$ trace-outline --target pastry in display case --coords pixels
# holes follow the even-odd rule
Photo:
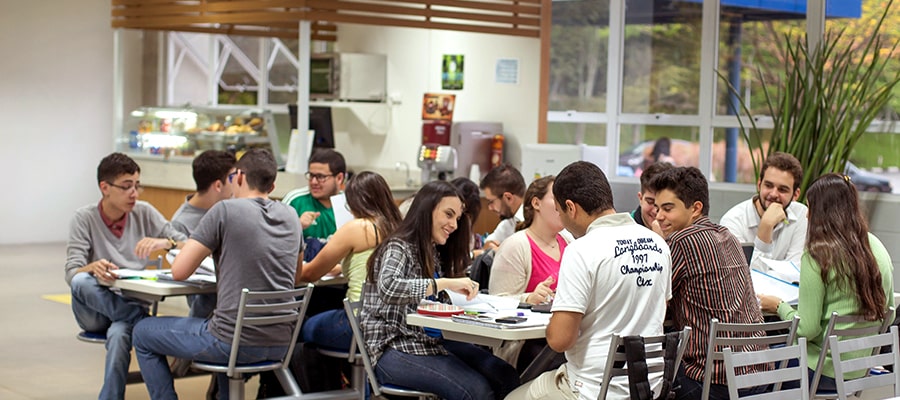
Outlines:
[[[274,113],[269,109],[227,106],[215,107],[189,107],[181,108],[159,107],[141,107],[131,112],[125,119],[125,126],[127,131],[118,143],[119,150],[126,153],[167,159],[180,158],[191,160],[196,155],[205,150],[232,150],[238,155],[250,148],[261,147],[272,150],[278,164],[283,167],[283,159],[279,136],[289,138],[289,121],[286,109],[283,113]],[[279,127],[286,132],[278,131]]]

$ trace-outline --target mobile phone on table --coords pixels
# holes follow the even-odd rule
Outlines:
[[[495,322],[500,323],[512,324],[516,324],[521,323],[527,321],[527,317],[517,316],[510,316],[508,317],[503,317],[497,318],[496,317]]]

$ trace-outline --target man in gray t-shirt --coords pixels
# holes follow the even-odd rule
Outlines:
[[[192,174],[198,192],[187,196],[186,200],[174,215],[171,222],[173,227],[186,235],[190,236],[208,210],[219,201],[232,198],[233,194],[233,184],[235,157],[231,153],[217,150],[207,150],[196,157],[192,163]],[[190,307],[189,317],[207,318],[212,312],[216,304],[216,294],[187,295],[187,300]]]
[[[237,163],[233,179],[235,198],[216,203],[203,218],[172,265],[173,279],[184,280],[195,271],[202,259],[212,254],[217,266],[217,305],[211,319],[169,317],[145,319],[135,326],[133,337],[140,368],[151,398],[175,398],[174,386],[166,359],[167,355],[210,362],[226,363],[229,355],[219,350],[231,344],[241,290],[285,290],[293,288],[301,241],[299,220],[292,208],[267,198],[274,186],[277,169],[273,156],[267,150],[251,149]],[[290,323],[244,333],[238,363],[251,363],[282,358],[290,342]],[[219,398],[228,396],[227,377],[219,373]]]
[[[102,197],[98,203],[85,206],[77,210],[71,222],[65,268],[65,278],[71,289],[72,311],[79,326],[88,332],[105,334],[107,351],[104,383],[99,395],[100,399],[123,399],[131,353],[131,331],[134,323],[147,315],[147,305],[122,297],[107,287],[115,277],[115,269],[144,269],[151,251],[179,247],[187,237],[174,229],[153,206],[137,199],[142,189],[140,182],[140,168],[132,159],[122,153],[113,153],[103,159],[97,168],[97,178]]]

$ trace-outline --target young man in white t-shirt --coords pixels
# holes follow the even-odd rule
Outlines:
[[[628,213],[616,213],[609,183],[601,170],[589,162],[576,162],[566,167],[555,179],[553,191],[563,224],[577,239],[568,246],[562,259],[557,292],[552,308],[552,316],[547,329],[547,344],[556,351],[565,353],[567,361],[557,370],[547,372],[511,393],[506,399],[597,399],[602,381],[610,342],[613,334],[650,336],[662,334],[667,301],[671,296],[671,265],[669,248],[663,239],[648,229],[636,224]],[[628,378],[612,380],[609,396],[622,399],[628,396]],[[651,387],[657,388],[661,382],[661,374],[650,375]]]

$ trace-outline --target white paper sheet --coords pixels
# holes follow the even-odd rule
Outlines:
[[[516,298],[510,298],[480,294],[471,300],[467,300],[464,294],[459,293],[448,290],[445,290],[451,300],[451,304],[459,306],[468,311],[488,312],[495,313],[504,310],[513,310],[517,309],[519,302]]]
[[[763,294],[776,296],[789,303],[794,304],[799,300],[799,287],[779,278],[757,270],[751,270],[751,276],[754,288],[755,294]]]
[[[336,228],[338,229],[348,222],[354,219],[353,215],[351,214],[347,205],[347,201],[344,193],[340,193],[331,197],[331,202],[335,220]]]
[[[215,265],[214,260],[210,257],[205,257],[201,262],[198,268],[195,272],[195,274],[211,275],[215,275]],[[169,264],[172,265],[176,256],[180,253],[180,249],[173,249],[168,251],[166,258]]]

